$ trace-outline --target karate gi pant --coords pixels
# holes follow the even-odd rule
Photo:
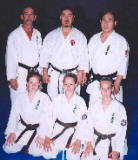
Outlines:
[[[34,131],[27,131],[21,138],[17,143],[13,143],[13,145],[9,146],[5,144],[3,145],[3,149],[6,153],[10,154],[11,153],[15,153],[21,151],[22,149],[27,143]],[[32,142],[28,150],[29,150],[29,154],[30,154],[37,157],[37,156],[41,156],[41,154],[43,150],[43,148],[38,148],[35,143],[35,140],[37,136],[36,135]],[[16,134],[18,135],[20,134]],[[15,136],[17,137],[19,136]]]
[[[47,90],[48,94],[50,97],[52,99],[58,95],[59,94],[58,92],[58,88],[60,92],[60,94],[64,93],[63,83],[63,79],[65,75],[66,74],[61,74],[57,71],[52,68],[49,68],[48,71],[48,73],[50,77],[50,81],[47,86]],[[80,86],[77,86],[75,92],[78,94],[80,94]],[[78,72],[75,70],[73,71],[71,72],[75,74]]]
[[[80,153],[75,154],[73,153],[72,152],[72,148],[67,149],[65,147],[61,147],[61,143],[60,145],[59,142],[54,142],[54,145],[52,145],[52,151],[48,151],[50,152],[43,151],[42,156],[47,159],[56,158],[59,152],[60,154],[61,151],[65,151],[66,150],[66,159],[69,160],[80,160]]]
[[[90,95],[89,102],[89,107],[92,107],[95,103],[97,100],[101,99],[101,93],[99,89],[100,86],[98,81],[96,81],[92,82],[92,83],[88,85],[86,92]],[[120,90],[118,94],[112,96],[116,97],[114,98],[117,100],[122,103],[123,101],[123,90],[122,86],[120,86]]]
[[[67,150],[66,151],[66,159],[69,160],[80,160],[80,154],[81,152],[77,154],[72,153],[72,148],[67,149],[66,147],[65,149],[65,147],[70,136],[73,132],[73,129],[71,128],[69,129],[68,129],[59,137],[55,140],[54,141],[54,145],[51,146],[52,150],[53,151],[45,152],[47,151],[43,151],[42,156],[47,159],[56,158],[59,152]],[[61,126],[63,128],[62,126],[58,125],[54,127],[56,128],[54,131],[55,134],[53,134],[53,137],[57,135],[59,132],[60,134],[61,129],[60,131]],[[71,142],[70,146],[73,144],[76,139],[73,138]]]
[[[49,159],[56,158],[59,152],[63,151],[65,150],[61,150],[55,146],[55,147],[52,148],[52,151],[47,152],[43,151],[44,153],[42,155],[44,158]],[[67,149],[66,152],[66,159],[69,160],[80,160],[80,154],[77,153],[77,154],[72,153],[71,150],[73,149],[69,148],[71,149]]]
[[[100,158],[97,156],[95,156],[91,153],[89,157],[85,158],[87,157],[82,156],[81,159],[82,160],[111,160],[111,157],[110,159],[108,158]],[[117,160],[123,160],[124,158],[125,157],[121,157]]]
[[[103,142],[103,144],[99,146],[97,144],[96,149],[96,153],[98,154],[94,155],[93,154],[92,152],[87,158],[85,157],[83,156],[85,155],[82,155],[81,160],[111,160],[111,158],[108,158],[108,151],[109,145],[107,145],[106,141],[105,144],[105,146]],[[121,155],[118,160],[123,160],[124,159],[124,155]],[[107,141],[109,140],[105,140]]]

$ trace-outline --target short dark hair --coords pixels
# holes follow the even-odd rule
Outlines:
[[[102,13],[100,20],[102,20],[104,16],[104,15],[108,14],[108,13],[112,15],[114,19],[114,21],[117,21],[117,16],[115,12],[111,11],[104,11],[106,12]]]
[[[41,81],[42,83],[42,77],[39,73],[38,71],[29,71],[27,76],[26,81],[29,82],[30,78],[33,77],[37,77],[40,83]]]
[[[70,10],[74,16],[75,14],[75,13],[74,9],[70,6],[64,6],[60,11],[60,16],[64,10]]]
[[[77,83],[77,78],[76,74],[72,73],[68,73],[64,76],[63,81],[64,84],[66,78],[71,77],[69,78],[73,78],[74,82]]]
[[[108,77],[102,77],[100,81],[100,83],[104,81],[108,81],[111,82],[112,86],[114,82],[114,80],[112,78]]]
[[[36,8],[32,5],[28,4],[30,5],[24,5],[21,12],[22,16],[24,14],[24,10],[27,8],[29,8],[33,9],[35,15],[36,13]]]

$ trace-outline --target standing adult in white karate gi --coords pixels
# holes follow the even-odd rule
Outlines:
[[[125,145],[125,139],[127,127],[127,118],[125,109],[123,105],[111,96],[113,88],[111,79],[105,77],[104,79],[103,77],[100,83],[100,90],[102,97],[101,99],[94,104],[94,106],[89,108],[88,113],[88,130],[85,132],[86,134],[87,147],[86,148],[82,160],[123,160],[123,158],[126,153],[126,151],[124,147]]]
[[[21,20],[23,21],[23,24],[22,24],[12,32],[10,34],[8,38],[6,52],[6,60],[7,78],[8,82],[9,80],[10,92],[11,100],[12,104],[14,103],[17,93],[20,92],[25,91],[26,87],[26,80],[27,74],[29,69],[36,69],[39,65],[39,53],[42,41],[40,32],[37,29],[33,28],[33,23],[36,19],[36,16],[32,7],[28,6],[26,7],[25,7],[21,16]]]
[[[99,90],[99,80],[104,76],[110,77],[114,79],[114,88],[113,92],[117,100],[121,102],[123,101],[123,97],[122,88],[121,84],[122,80],[126,78],[128,65],[129,51],[129,47],[127,42],[126,39],[114,31],[114,29],[117,24],[114,14],[110,12],[106,12],[103,16],[101,20],[101,27],[102,31],[99,33],[94,35],[90,40],[88,45],[90,62],[90,68],[92,69],[93,73],[92,83],[88,85],[87,91],[90,95],[90,106],[89,104],[90,108],[100,96],[101,98],[101,94]]]
[[[78,84],[84,84],[86,81],[86,73],[88,70],[88,58],[87,45],[87,41],[83,33],[79,31],[79,30],[72,26],[72,24],[74,20],[74,13],[71,7],[65,7],[65,8],[61,10],[60,19],[61,23],[61,27],[58,28],[52,31],[46,35],[46,36],[43,43],[42,51],[40,57],[40,65],[43,69],[43,81],[44,83],[48,83],[47,89],[48,93],[50,96],[52,98],[56,96],[60,93],[63,93],[63,78],[65,74],[65,73],[72,72],[77,74],[78,80]],[[79,90],[78,88],[78,92],[79,94]]]

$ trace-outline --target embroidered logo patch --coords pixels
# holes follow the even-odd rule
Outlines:
[[[126,126],[127,122],[127,121],[123,119],[121,122],[122,127],[123,126]]]
[[[85,114],[82,115],[82,120],[83,120],[87,119],[87,115]]]
[[[38,100],[36,105],[35,108],[37,111],[40,103],[40,100]]]
[[[114,113],[113,112],[110,122],[111,123],[113,124],[114,120]]]
[[[127,49],[126,51],[125,49],[125,55],[127,58],[128,53]]]
[[[76,104],[75,107],[73,109],[73,113],[75,113],[77,109],[77,108]]]
[[[105,55],[107,55],[110,48],[110,44],[109,46],[108,44],[107,49],[105,53]]]
[[[70,41],[72,47],[73,46],[75,45],[75,41],[73,40]]]

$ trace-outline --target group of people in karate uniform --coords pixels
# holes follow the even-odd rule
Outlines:
[[[20,151],[25,147],[25,152],[37,156],[42,156],[47,159],[55,158],[60,151],[66,151],[66,158],[69,160],[106,160],[110,159],[115,160],[123,160],[124,155],[127,154],[125,141],[127,126],[127,118],[125,109],[122,104],[123,100],[122,87],[122,80],[126,79],[129,55],[129,46],[125,38],[119,34],[115,32],[114,28],[118,24],[112,12],[107,12],[102,16],[100,21],[102,31],[91,38],[87,47],[87,40],[82,32],[72,26],[75,16],[72,8],[66,7],[61,10],[60,15],[61,26],[47,34],[42,44],[41,33],[33,27],[33,22],[37,19],[33,8],[27,5],[21,15],[22,24],[9,35],[6,50],[6,57],[7,79],[9,83],[12,105],[8,123],[5,132],[6,140],[3,146],[4,151],[8,153],[14,153]],[[80,92],[80,86],[86,83],[88,84],[87,93],[90,94],[90,99],[88,109],[83,98],[79,96]],[[41,92],[41,83],[47,83],[47,94]],[[90,79],[87,83],[87,78],[86,74],[91,70],[92,74]]]

